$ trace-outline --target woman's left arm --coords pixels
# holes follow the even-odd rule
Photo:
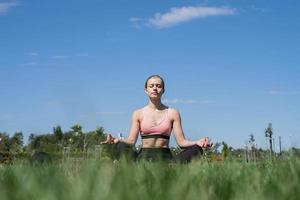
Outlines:
[[[181,121],[180,113],[176,110],[175,109],[171,109],[171,119],[173,122],[173,130],[174,134],[177,144],[181,147],[187,147],[195,145],[197,145],[201,147],[211,147],[212,144],[210,142],[208,138],[209,137],[206,137],[196,141],[190,141],[186,139],[182,128]]]

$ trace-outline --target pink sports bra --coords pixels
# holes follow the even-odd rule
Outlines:
[[[172,130],[172,126],[171,122],[169,118],[169,109],[167,109],[163,118],[159,123],[155,125],[151,120],[151,117],[144,112],[144,108],[143,111],[143,116],[142,120],[140,124],[140,128],[141,136],[152,135],[163,135],[170,136]]]

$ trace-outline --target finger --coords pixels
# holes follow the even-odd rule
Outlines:
[[[209,143],[208,146],[209,148],[212,147],[213,143]]]

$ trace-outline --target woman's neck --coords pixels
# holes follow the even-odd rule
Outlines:
[[[148,107],[155,110],[160,110],[166,107],[162,104],[162,103],[160,99],[158,100],[151,100],[151,98],[148,104]]]

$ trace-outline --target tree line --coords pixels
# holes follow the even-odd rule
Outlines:
[[[100,142],[106,138],[105,131],[103,127],[98,127],[94,130],[86,132],[84,132],[81,125],[77,124],[71,126],[69,130],[64,132],[60,125],[53,127],[52,133],[37,134],[31,133],[29,136],[27,145],[24,145],[24,137],[22,132],[16,132],[10,137],[8,133],[4,132],[0,132],[0,153],[5,154],[10,154],[14,155],[23,154],[29,154],[36,151],[41,151],[51,153],[55,153],[62,152],[63,147],[71,147],[72,150],[76,152],[81,152],[88,147],[92,148],[96,145],[100,144]]]
[[[0,163],[5,160],[5,156],[9,158],[14,157],[22,157],[30,155],[35,152],[46,152],[53,155],[55,154],[61,157],[65,150],[68,149],[68,153],[71,153],[75,156],[88,154],[88,149],[90,152],[95,150],[96,145],[99,145],[101,141],[105,140],[106,134],[103,127],[98,127],[94,130],[85,132],[80,124],[72,125],[69,130],[64,132],[59,125],[54,127],[51,133],[38,134],[30,133],[28,140],[28,144],[24,145],[24,137],[22,132],[16,132],[10,137],[8,133],[4,132],[0,132]],[[254,135],[250,133],[250,137],[245,149],[241,148],[235,149],[225,142],[216,142],[212,148],[205,153],[208,155],[218,155],[217,159],[236,158],[243,159],[247,161],[254,161],[259,159],[268,155],[272,156],[273,152],[272,145],[272,139],[273,131],[272,126],[270,123],[269,126],[265,131],[265,136],[269,139],[270,148],[269,150],[265,150],[256,147]],[[172,152],[176,154],[182,150],[178,147],[171,147]],[[300,149],[293,148],[290,150],[300,156]]]

